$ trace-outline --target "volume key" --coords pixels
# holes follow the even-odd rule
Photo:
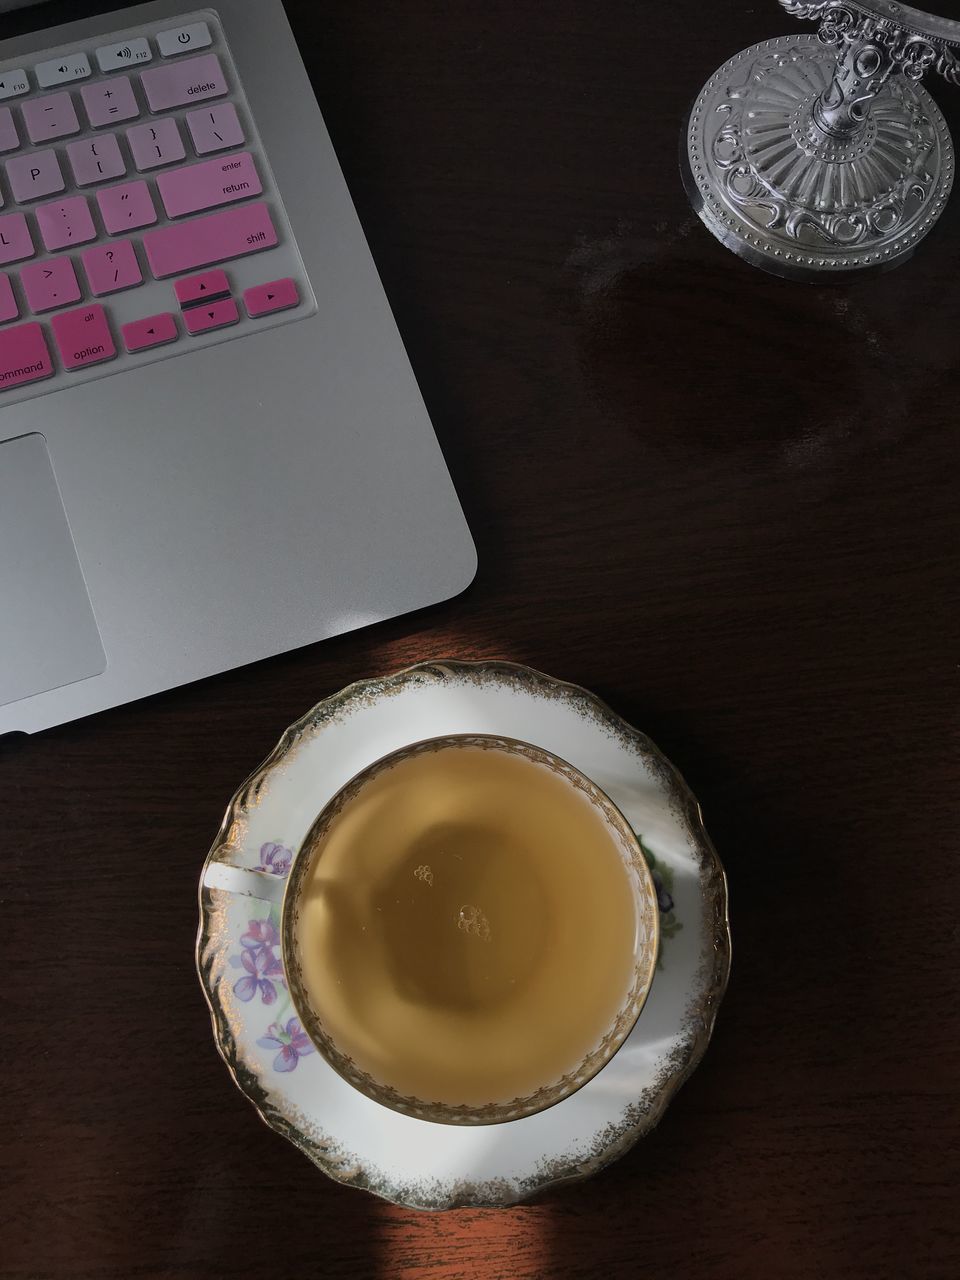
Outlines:
[[[143,64],[152,60],[152,52],[148,40],[144,38],[135,38],[120,43],[102,47],[96,49],[96,59],[101,72],[106,73],[136,64]]]
[[[91,67],[85,53],[81,52],[37,63],[34,69],[40,88],[49,88],[60,84],[69,83],[90,77]]]
[[[21,68],[5,72],[0,75],[0,100],[18,96],[27,93],[30,87],[26,71]]]

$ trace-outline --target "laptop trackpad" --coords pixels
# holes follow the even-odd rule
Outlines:
[[[98,674],[106,669],[105,655],[43,435],[33,434],[0,443],[0,706]]]

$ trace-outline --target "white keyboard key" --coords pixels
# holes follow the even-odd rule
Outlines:
[[[26,71],[21,68],[0,73],[0,100],[21,95],[29,91],[29,84]]]
[[[157,34],[157,41],[162,57],[168,57],[209,46],[213,42],[207,24],[203,22],[183,25]]]
[[[46,88],[87,78],[91,75],[91,68],[86,53],[80,52],[53,59],[37,64],[34,68],[40,88]]]
[[[152,53],[148,40],[144,38],[135,38],[111,45],[97,48],[95,52],[100,71],[105,73],[135,64],[142,64],[151,61]]]

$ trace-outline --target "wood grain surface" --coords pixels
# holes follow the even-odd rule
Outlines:
[[[887,276],[814,286],[783,283],[744,266],[707,235],[686,204],[675,162],[683,112],[708,74],[745,44],[801,28],[773,4],[559,0],[288,0],[311,76],[479,547],[480,573],[469,592],[447,605],[1,747],[2,1087],[0,1091],[0,1268],[4,1277],[209,1277],[584,1278],[954,1277],[960,1274],[958,1053],[960,1016],[957,700],[960,195],[914,262]],[[691,781],[731,878],[734,974],[707,1058],[652,1136],[596,1179],[511,1210],[417,1215],[332,1184],[258,1120],[217,1057],[193,964],[197,875],[230,794],[294,717],[346,682],[434,655],[516,659],[593,688],[658,742]],[[932,85],[960,139],[960,90]],[[5,18],[9,34],[39,19]],[[54,3],[54,20],[85,8]]]

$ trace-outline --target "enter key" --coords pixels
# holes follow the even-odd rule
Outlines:
[[[209,161],[165,172],[157,178],[157,184],[167,216],[173,218],[235,202],[262,193],[262,187],[252,156],[245,152],[220,157]]]

